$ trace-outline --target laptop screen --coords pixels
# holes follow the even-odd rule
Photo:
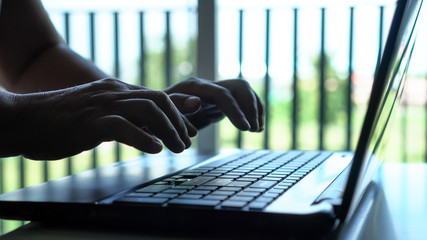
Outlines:
[[[364,190],[371,180],[379,165],[384,157],[384,152],[390,130],[390,125],[396,113],[396,109],[399,105],[405,83],[406,75],[415,41],[417,20],[421,11],[422,0],[399,0],[397,4],[385,47],[381,59],[380,63],[375,73],[374,81],[367,113],[363,124],[360,138],[356,150],[343,200],[343,217],[353,212],[363,194]]]

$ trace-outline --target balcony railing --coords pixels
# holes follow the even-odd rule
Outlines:
[[[264,100],[266,113],[266,127],[264,133],[258,134],[237,132],[227,120],[219,124],[219,129],[211,128],[202,132],[196,147],[210,151],[214,147],[353,150],[356,143],[376,62],[383,45],[390,21],[393,4],[378,5],[366,4],[351,6],[296,6],[284,5],[245,7],[222,1],[212,8],[213,1],[201,0],[198,5],[193,0],[172,8],[165,5],[142,7],[137,2],[122,4],[120,8],[98,7],[81,5],[47,7],[52,20],[60,33],[71,47],[100,66],[106,72],[117,78],[130,83],[160,89],[192,76],[201,76],[212,79],[227,78],[246,78]],[[427,139],[426,94],[427,58],[426,30],[421,29],[413,61],[416,66],[410,75],[400,114],[390,142],[390,161],[426,162]],[[105,143],[92,150],[70,158],[53,162],[36,162],[19,157],[0,159],[0,193],[3,193],[93,168],[139,156],[139,152],[117,143]],[[7,232],[23,223],[8,221],[0,221],[0,234]],[[369,74],[361,65],[366,62],[370,63]],[[370,26],[363,25],[362,18],[370,22]],[[221,140],[219,146],[215,145],[218,141],[215,135]]]

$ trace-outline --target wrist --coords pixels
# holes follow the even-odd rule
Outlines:
[[[0,114],[1,118],[0,131],[0,157],[6,157],[19,155],[18,147],[19,135],[18,130],[19,124],[17,116],[17,112],[15,107],[16,103],[16,94],[0,90]]]

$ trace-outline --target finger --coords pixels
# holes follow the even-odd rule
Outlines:
[[[197,96],[203,101],[207,103],[214,104],[223,112],[238,129],[243,130],[250,130],[250,125],[241,109],[239,105],[234,98],[229,90],[221,86],[208,81],[204,81],[193,79],[194,80],[190,83],[190,87],[184,88],[179,89],[180,92],[185,94]]]
[[[174,104],[181,113],[186,114],[195,112],[199,110],[201,106],[201,101],[198,97],[190,95],[179,93],[174,93],[169,95],[170,98]]]
[[[171,120],[156,103],[148,99],[122,99],[114,102],[114,106],[112,107],[111,114],[119,115],[125,118],[136,126],[141,127],[146,126],[148,130],[160,139],[161,139],[167,148],[176,153],[181,152],[187,147],[191,146],[191,139],[189,143],[184,143]],[[181,115],[180,117],[183,122]]]
[[[198,132],[197,128],[184,116],[183,115],[183,119],[187,127],[188,133],[189,136],[192,137],[196,136]]]
[[[144,89],[136,90],[130,91],[120,92],[112,94],[110,92],[110,96],[105,97],[113,98],[117,100],[136,99],[148,99],[154,102],[164,113],[170,121],[176,130],[185,146],[185,147],[189,147],[191,144],[191,140],[188,135],[188,131],[180,113],[166,93],[159,91],[148,90]]]
[[[191,140],[188,133],[188,130],[184,121],[183,117],[179,111],[165,92],[159,91],[152,91],[148,94],[147,98],[152,100],[159,106],[169,119],[175,128],[184,143],[186,148],[191,147]]]
[[[103,141],[110,141],[115,140],[122,143],[132,146],[142,151],[149,153],[159,153],[162,149],[162,144],[153,136],[145,132],[134,125],[122,117],[115,115],[107,115],[109,116],[104,116],[97,119],[93,121],[95,131],[97,136]]]
[[[260,98],[255,92],[254,94],[257,100],[258,110],[258,115],[259,131],[263,131],[264,129],[265,120],[264,122],[265,116],[264,107]]]
[[[201,129],[207,126],[212,123],[218,122],[224,118],[224,114],[214,105],[208,104],[203,104],[201,108],[198,112],[184,115],[187,117],[187,118],[197,129]]]
[[[249,87],[246,88],[240,88],[236,93],[235,98],[243,112],[251,127],[250,130],[251,132],[259,131],[258,112],[258,107],[257,100],[253,92]]]

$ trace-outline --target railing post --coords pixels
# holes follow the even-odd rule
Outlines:
[[[216,0],[198,0],[198,35],[197,58],[197,76],[203,78],[215,81],[217,77],[217,31],[216,27],[217,23],[216,18]],[[216,152],[218,148],[218,133],[216,125],[213,124],[208,127],[200,131],[198,137],[198,152],[201,154],[211,154]]]

